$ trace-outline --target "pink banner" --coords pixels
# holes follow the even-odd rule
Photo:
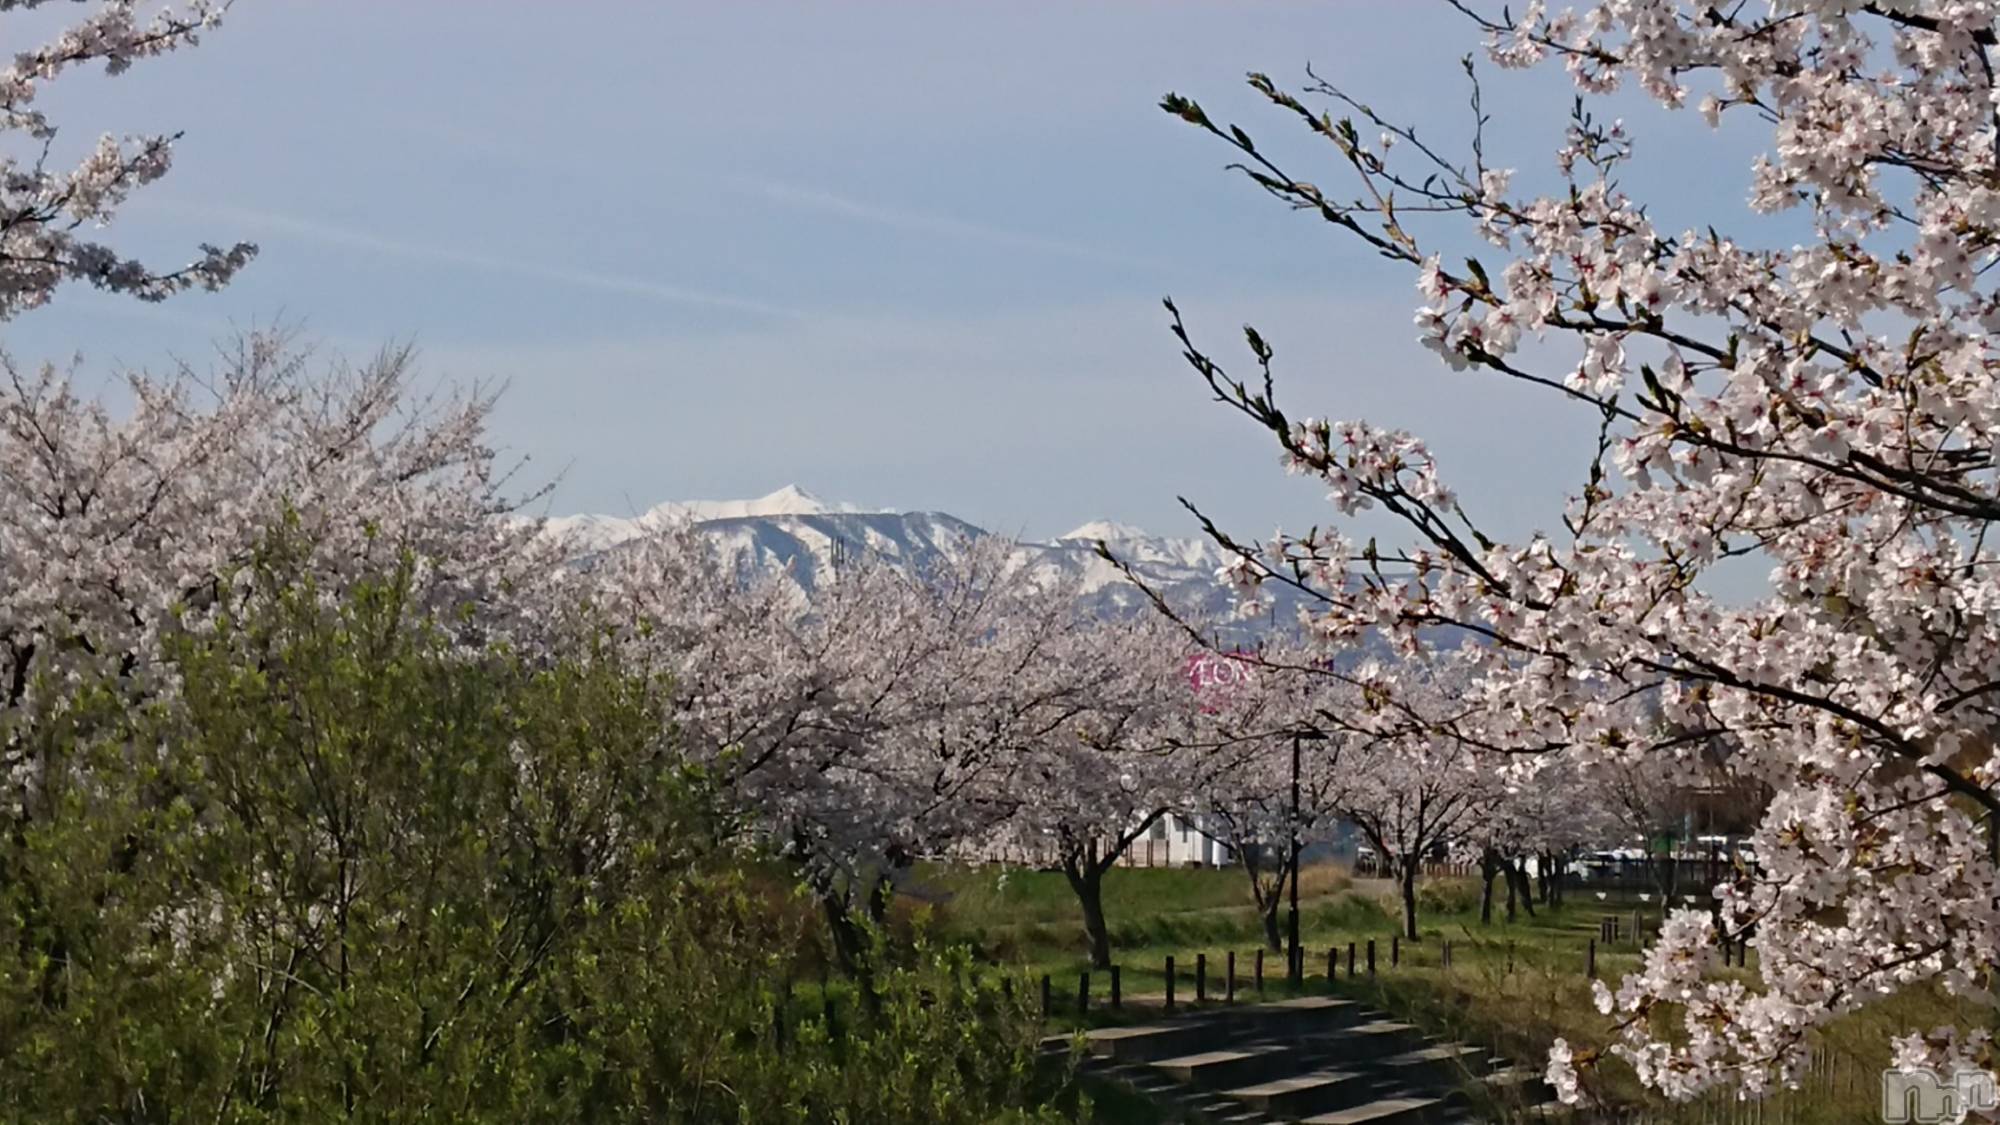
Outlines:
[[[1207,651],[1190,654],[1186,667],[1191,689],[1201,700],[1202,711],[1212,713],[1228,703],[1235,693],[1250,683],[1254,670],[1247,649],[1225,654]]]

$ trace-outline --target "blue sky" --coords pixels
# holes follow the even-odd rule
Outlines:
[[[90,376],[196,355],[233,326],[291,318],[331,348],[361,355],[388,340],[416,339],[437,378],[506,380],[496,435],[537,480],[559,479],[549,510],[629,513],[666,498],[756,496],[786,483],[871,506],[945,509],[993,529],[1044,536],[1099,517],[1192,534],[1174,498],[1184,493],[1250,535],[1330,517],[1312,484],[1283,477],[1270,442],[1211,402],[1179,360],[1158,300],[1171,293],[1198,330],[1226,351],[1247,319],[1278,346],[1284,400],[1294,415],[1361,416],[1425,433],[1469,502],[1504,532],[1551,525],[1589,450],[1588,418],[1488,380],[1447,372],[1414,343],[1412,280],[1224,172],[1224,149],[1154,107],[1171,88],[1293,153],[1311,178],[1337,170],[1241,84],[1246,69],[1302,81],[1306,63],[1448,144],[1468,133],[1459,57],[1479,44],[1460,17],[1432,3],[777,4],[349,0],[336,5],[245,0],[200,48],[109,79],[81,74],[50,87],[66,146],[106,131],[185,130],[173,173],[128,207],[113,241],[171,263],[200,241],[258,240],[262,256],[228,291],[146,308],[76,290],[0,331],[17,361],[82,355]],[[1712,143],[1697,118],[1632,106],[1650,139],[1635,176],[1696,222],[1741,214],[1753,134]],[[1545,182],[1570,96],[1561,74],[1487,71],[1490,161]]]

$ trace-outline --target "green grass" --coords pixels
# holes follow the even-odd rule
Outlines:
[[[927,915],[935,932],[948,939],[967,942],[988,959],[1021,966],[1084,964],[1085,933],[1077,900],[1062,873],[993,867],[974,868],[921,864],[907,885],[906,909]],[[1263,932],[1244,873],[1233,869],[1116,868],[1106,874],[1103,889],[1104,906],[1113,947],[1127,950],[1260,941]],[[1306,868],[1301,875],[1301,919],[1316,919],[1327,925],[1382,917],[1374,900],[1348,894],[1351,883],[1344,871],[1325,865]]]

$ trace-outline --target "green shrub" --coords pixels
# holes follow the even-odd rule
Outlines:
[[[139,706],[119,682],[42,686],[56,706],[5,733],[12,762],[0,816],[0,1121],[311,1121],[981,1122],[1028,1117],[1037,1026],[990,983],[975,986],[954,956],[927,948],[880,970],[875,1003],[851,1004],[831,1029],[812,1005],[781,1006],[804,914],[770,907],[769,893],[721,843],[728,827],[706,779],[677,754],[656,685],[596,645],[541,663],[453,634],[416,609],[410,570],[333,595],[288,572],[281,552],[251,575],[256,609],[169,641],[180,690]]]

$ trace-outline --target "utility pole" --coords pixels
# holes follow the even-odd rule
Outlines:
[[[1288,925],[1289,959],[1289,974],[1294,985],[1301,984],[1299,917],[1299,861],[1298,823],[1300,803],[1301,732],[1295,731],[1292,738],[1290,786],[1290,809],[1288,817],[1288,851],[1291,877]]]
[[[1299,897],[1300,845],[1298,834],[1301,801],[1300,796],[1301,744],[1304,740],[1322,741],[1325,736],[1317,730],[1302,727],[1294,730],[1292,738],[1290,789],[1290,814],[1288,818],[1288,852],[1290,864],[1290,884],[1288,930],[1289,976],[1295,986],[1303,983],[1303,962],[1299,929]]]

